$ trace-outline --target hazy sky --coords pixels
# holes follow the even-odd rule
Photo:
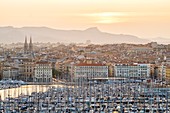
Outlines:
[[[59,29],[85,29],[89,27],[97,27],[101,30],[113,33],[124,34],[130,34],[138,36],[144,38],[150,38],[161,37],[170,38],[170,0],[0,0],[0,26],[13,26],[17,27],[30,26],[45,26],[54,28]]]

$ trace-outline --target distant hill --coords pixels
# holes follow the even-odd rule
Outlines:
[[[151,39],[152,41],[157,42],[160,44],[170,44],[170,39],[159,37]]]
[[[20,42],[24,42],[24,39],[25,35],[30,36],[32,36],[33,40],[33,42],[58,42],[71,43],[69,42],[83,43],[87,41],[85,40],[91,40],[93,44],[94,43],[105,44],[107,43],[109,44],[118,43],[135,43],[137,44],[142,43],[146,43],[150,42],[150,41],[146,39],[142,39],[132,35],[118,34],[113,34],[100,31],[99,29],[95,27],[89,28],[85,30],[61,30],[44,27],[29,27],[15,28],[10,26],[8,27],[0,27],[0,43],[10,43],[15,42],[13,43]]]

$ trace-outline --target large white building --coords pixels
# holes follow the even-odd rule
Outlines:
[[[116,64],[114,67],[114,76],[117,77],[129,77],[142,78],[149,77],[150,75],[150,64]]]
[[[52,67],[50,63],[45,61],[39,61],[41,62],[37,62],[35,65],[34,76],[34,82],[47,83],[53,82],[52,81]]]
[[[77,64],[75,67],[74,72],[74,76],[77,78],[82,77],[97,78],[104,78],[108,77],[108,66],[101,64],[93,64],[83,63],[79,63],[81,64]]]
[[[18,72],[18,68],[13,67],[9,66],[4,66],[4,69],[2,70],[3,72],[2,71],[3,75],[3,79],[9,79],[9,78],[14,80],[18,79],[18,74],[19,76]]]

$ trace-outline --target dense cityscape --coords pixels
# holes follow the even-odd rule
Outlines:
[[[0,91],[0,113],[170,113],[170,22],[170,0],[0,0]]]
[[[128,44],[124,43],[120,44],[104,44],[106,45],[92,44],[90,40],[88,40],[84,43],[72,43],[68,44],[60,43],[33,43],[33,37],[25,37],[24,43],[1,44],[0,53],[0,98],[1,96],[0,111],[3,113],[18,113],[23,112],[28,113],[57,113],[73,112],[110,113],[114,112],[127,113],[146,113],[144,112],[153,113],[157,113],[170,112],[170,45],[157,44],[157,42],[153,42],[146,44]]]

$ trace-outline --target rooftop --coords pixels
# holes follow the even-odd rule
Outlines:
[[[99,64],[91,63],[93,64],[83,63],[78,63],[80,64],[76,64],[76,66],[106,66],[106,65],[99,63],[101,64],[97,63]]]

